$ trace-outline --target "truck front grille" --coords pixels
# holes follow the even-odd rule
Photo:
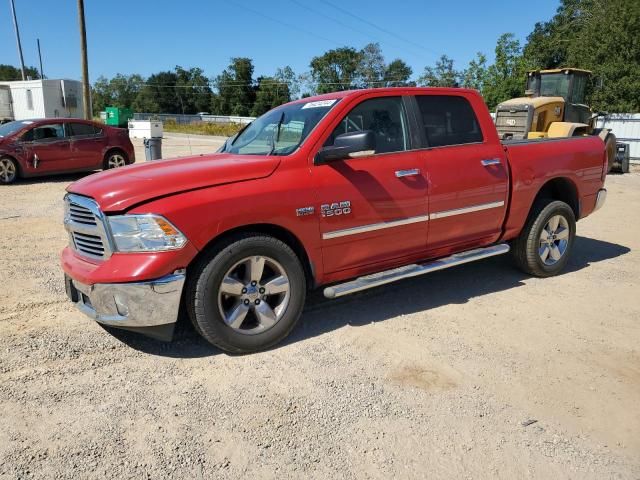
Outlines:
[[[529,110],[525,108],[514,108],[510,109],[506,108],[498,108],[496,115],[496,128],[501,139],[525,139],[530,129],[530,124],[531,120]]]
[[[104,259],[109,257],[112,253],[106,228],[104,217],[96,202],[88,197],[72,194],[65,195],[65,208],[64,223],[69,235],[70,246],[81,255],[93,259]]]
[[[94,214],[89,209],[74,203],[69,203],[69,216],[72,221],[83,224],[96,226],[96,220]]]
[[[73,242],[77,251],[85,254],[102,258],[104,255],[104,245],[101,238],[99,236],[95,235],[84,234],[79,232],[72,232]]]

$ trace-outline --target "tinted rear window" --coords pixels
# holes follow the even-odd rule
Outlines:
[[[67,124],[68,129],[69,128],[71,136],[79,136],[94,135],[99,134],[101,130],[93,125],[89,124],[77,123],[71,123]]]
[[[424,95],[416,97],[420,113],[422,125],[429,147],[437,147],[482,142],[483,138],[476,116],[469,102],[463,97],[458,96]]]

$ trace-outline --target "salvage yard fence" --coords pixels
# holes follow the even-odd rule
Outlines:
[[[211,115],[208,114],[204,115],[170,114],[135,113],[134,114],[134,120],[159,120],[164,122],[171,121],[175,123],[184,125],[188,124],[201,122],[212,123],[227,124],[231,123],[236,124],[245,125],[252,122],[256,117],[233,116]]]

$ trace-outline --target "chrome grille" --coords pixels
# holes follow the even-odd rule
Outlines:
[[[525,108],[509,109],[505,107],[505,109],[499,108],[496,113],[496,128],[501,139],[525,139],[530,129],[530,111]]]
[[[65,207],[64,224],[69,234],[70,246],[82,256],[88,257],[92,259],[104,259],[109,257],[112,252],[103,215],[95,201],[89,198],[73,194],[67,194],[65,197]]]
[[[104,245],[101,238],[95,235],[84,234],[79,232],[73,232],[71,233],[76,250],[86,254],[100,257],[104,257]]]
[[[94,214],[89,209],[74,203],[69,203],[69,216],[71,220],[75,222],[80,223],[87,225],[96,225],[96,220]]]

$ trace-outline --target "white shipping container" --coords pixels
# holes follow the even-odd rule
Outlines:
[[[161,121],[143,120],[132,120],[128,122],[129,134],[130,138],[162,138],[163,134],[163,125]]]
[[[0,82],[0,86],[7,86],[10,90],[13,113],[15,120],[43,118],[83,118],[84,112],[81,97],[81,82],[72,80],[50,80],[34,80],[22,81]]]

